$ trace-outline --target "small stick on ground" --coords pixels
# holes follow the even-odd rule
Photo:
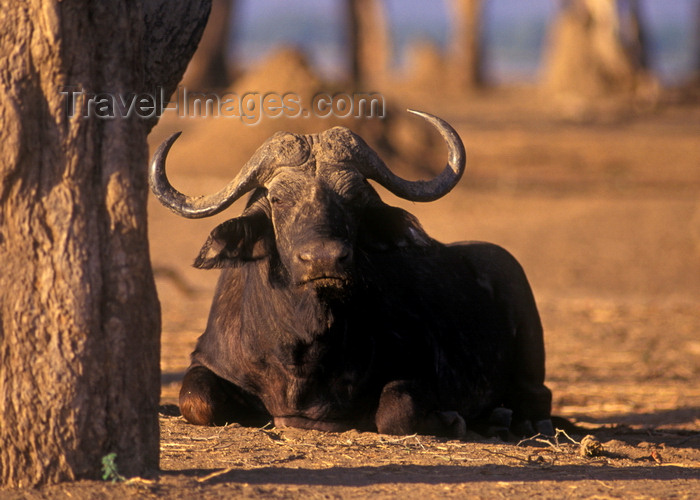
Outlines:
[[[231,467],[224,469],[208,474],[208,475],[201,478],[196,478],[196,481],[202,483],[219,476],[224,475],[232,471],[234,469]]]

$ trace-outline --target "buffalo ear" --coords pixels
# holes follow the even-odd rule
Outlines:
[[[215,228],[210,234],[194,263],[194,268],[207,269],[229,267],[235,267],[247,261],[257,260],[267,257],[273,240],[272,224],[267,216],[261,213],[255,213],[226,221]]]
[[[382,205],[364,208],[358,234],[358,240],[361,247],[370,251],[385,251],[412,246],[417,247],[425,247],[431,245],[433,241],[424,231],[416,217],[405,210],[387,205]]]

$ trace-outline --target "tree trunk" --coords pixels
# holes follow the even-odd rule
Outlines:
[[[628,8],[629,18],[628,23],[629,41],[629,45],[633,61],[636,66],[642,69],[649,69],[649,47],[641,6],[639,0],[628,0]]]
[[[483,85],[484,81],[483,74],[481,32],[481,14],[482,4],[481,0],[452,0],[450,4],[452,8],[452,40],[450,64],[455,83],[462,89],[472,89]]]
[[[700,84],[700,0],[698,0],[695,13],[695,73],[698,84]]]
[[[381,0],[347,0],[350,61],[352,82],[356,87],[371,86],[379,86],[387,82],[392,50],[390,36]],[[363,90],[377,90],[367,88]]]
[[[133,112],[122,118],[104,118],[105,108],[86,108],[86,97],[74,96],[77,112],[69,116],[67,87],[129,98],[130,93],[158,94],[158,85],[168,97],[175,88],[203,30],[211,0],[130,0],[90,1],[0,0],[0,262],[0,484],[7,487],[26,487],[65,480],[99,477],[102,456],[116,452],[118,470],[125,475],[143,474],[158,467],[159,439],[157,412],[160,391],[159,362],[160,313],[149,258],[146,224],[148,133],[157,118],[143,119]]]
[[[237,0],[213,0],[210,18],[198,47],[186,70],[182,83],[188,90],[199,91],[209,91],[226,88],[231,82],[234,72],[231,67],[229,45],[229,40],[232,16],[236,8]]]
[[[616,0],[565,0],[559,17],[554,23],[550,37],[544,77],[545,86],[552,92],[592,97],[616,94],[629,94],[635,91],[643,72],[639,58],[634,56],[628,48],[630,43],[622,38]]]

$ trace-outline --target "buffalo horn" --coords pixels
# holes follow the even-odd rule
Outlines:
[[[401,178],[392,173],[378,155],[369,147],[365,148],[364,152],[366,156],[360,167],[361,172],[366,178],[374,180],[399,197],[412,201],[433,201],[445,195],[455,186],[462,176],[465,168],[466,160],[466,153],[462,142],[456,131],[446,121],[427,113],[409,109],[408,111],[423,118],[436,128],[448,145],[448,162],[443,171],[434,179],[427,181],[409,181]]]
[[[164,141],[155,153],[149,169],[149,184],[153,192],[162,204],[177,214],[187,218],[202,218],[212,216],[224,210],[247,192],[258,187],[262,187],[265,175],[273,158],[269,153],[271,140],[262,146],[244,166],[232,181],[217,193],[209,195],[192,197],[184,194],[175,189],[170,183],[165,172],[165,162],[169,150],[181,133],[177,132]]]

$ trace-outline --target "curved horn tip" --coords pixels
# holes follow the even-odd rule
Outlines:
[[[435,125],[439,124],[440,126],[447,127],[448,130],[453,131],[453,127],[443,119],[437,116],[423,111],[407,108],[407,112],[421,117],[425,119],[429,122]]]
[[[179,138],[183,131],[179,131],[174,133],[162,142],[157,151],[157,153],[167,152],[175,141]]]
[[[434,115],[430,115],[430,114],[423,111],[407,108],[406,111],[413,114],[424,117],[426,116],[430,116],[432,117]]]
[[[170,149],[174,143],[179,137],[182,133],[182,131],[178,131],[170,136],[161,143],[153,155],[149,170],[150,170],[152,176],[156,170],[162,170],[164,166],[162,164]]]
[[[443,119],[439,117],[426,112],[407,108],[408,112],[424,118],[430,123],[437,127],[441,135],[448,141],[452,140],[454,148],[450,148],[450,157],[451,161],[458,161],[462,162],[466,160],[466,152],[461,138],[454,128],[447,122]]]
[[[263,164],[259,157],[256,162],[252,163],[258,153],[251,158],[233,180],[217,193],[209,195],[192,197],[181,193],[170,184],[165,171],[166,160],[169,149],[181,134],[181,132],[176,132],[163,141],[155,153],[148,172],[148,180],[151,190],[160,202],[175,213],[183,217],[194,219],[207,217],[215,215],[227,208],[245,193],[261,185],[258,181],[258,171]]]

